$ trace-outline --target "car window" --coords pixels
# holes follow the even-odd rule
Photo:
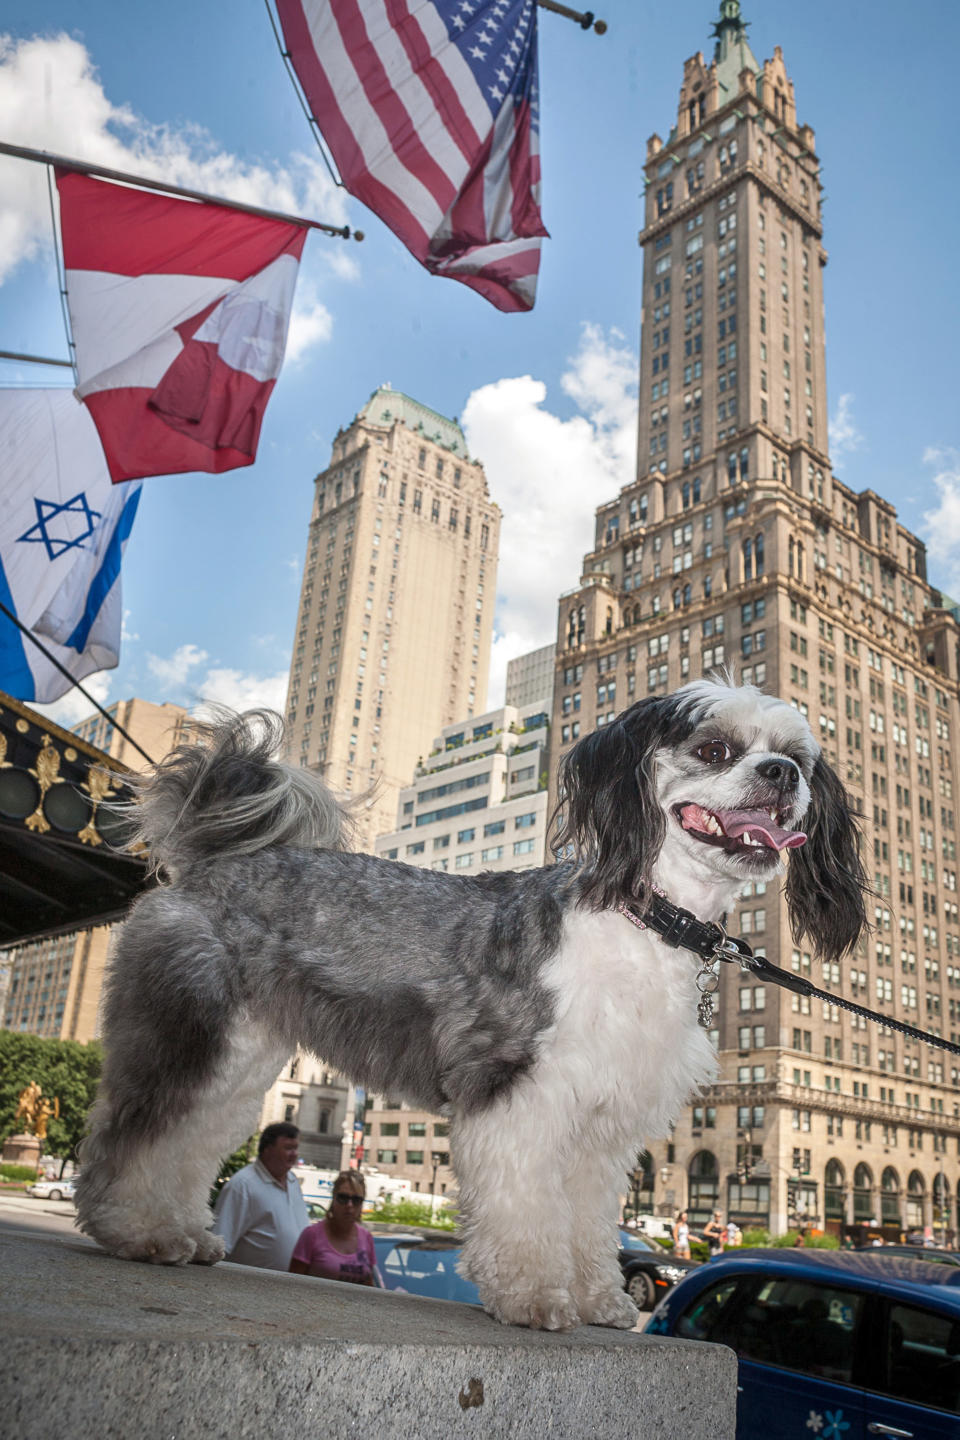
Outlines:
[[[883,1392],[895,1398],[929,1406],[955,1414],[960,1414],[960,1320],[911,1306],[894,1304],[890,1307]]]
[[[864,1302],[863,1295],[841,1286],[783,1277],[765,1281],[750,1301],[738,1314],[735,1334],[724,1339],[742,1358],[840,1382],[851,1382],[855,1333]]]
[[[701,1340],[713,1340],[719,1343],[733,1343],[727,1339],[725,1318],[730,1308],[729,1303],[740,1286],[754,1282],[732,1278],[713,1285],[702,1291],[687,1309],[678,1318],[675,1334],[681,1338]]]

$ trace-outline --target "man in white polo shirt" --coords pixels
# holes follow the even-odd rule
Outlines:
[[[294,1246],[310,1220],[299,1183],[290,1169],[297,1164],[299,1129],[289,1122],[277,1122],[266,1127],[260,1136],[257,1160],[243,1167],[226,1182],[216,1201],[213,1228],[225,1240],[227,1261],[288,1272]]]

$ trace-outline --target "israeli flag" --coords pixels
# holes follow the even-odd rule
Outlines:
[[[141,488],[140,481],[112,484],[98,434],[85,406],[66,389],[0,389],[0,601],[37,636],[76,681],[118,664],[122,616],[120,571],[123,552],[133,524]],[[71,681],[0,611],[0,688],[17,699],[42,703],[54,701],[71,688]]]

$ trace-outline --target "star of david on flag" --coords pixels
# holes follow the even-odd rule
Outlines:
[[[118,664],[122,615],[120,564],[137,509],[141,484],[113,485],[94,423],[83,404],[68,390],[0,389],[0,456],[3,478],[3,505],[0,509],[0,601],[38,637],[75,680]],[[0,612],[0,689],[22,700],[46,704],[68,691],[71,681]]]
[[[547,234],[540,213],[536,0],[277,0],[277,9],[292,64],[347,190],[376,212],[428,271],[462,281],[503,311],[529,310],[534,304],[541,238]]]
[[[115,184],[61,169],[57,174],[65,279],[78,371],[77,393],[93,417],[113,481],[196,470],[217,473],[254,463],[264,413],[281,368],[306,228],[300,224]]]

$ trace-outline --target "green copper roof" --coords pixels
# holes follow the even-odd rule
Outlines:
[[[748,25],[741,17],[739,0],[721,0],[719,20],[715,23],[712,34],[717,38],[714,55],[719,86],[718,104],[722,106],[736,95],[739,89],[739,75],[745,68],[759,75],[761,68],[753,54],[746,36]]]
[[[457,421],[445,417],[386,384],[376,390],[361,411],[359,417],[375,424],[390,426],[401,420],[414,434],[418,433],[457,454],[466,457],[468,453],[465,437]]]

